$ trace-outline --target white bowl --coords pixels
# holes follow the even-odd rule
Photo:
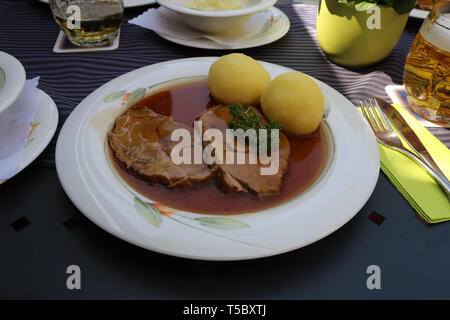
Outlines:
[[[6,53],[7,52],[0,51],[0,83],[0,114],[13,104],[20,95],[23,89],[26,79],[26,74],[23,65],[14,57]]]
[[[203,32],[211,34],[216,33],[220,33],[240,27],[254,14],[265,10],[273,6],[278,0],[242,0],[245,8],[232,10],[203,10],[191,9],[185,5],[192,0],[157,0],[160,5],[176,12],[182,21],[192,27]]]

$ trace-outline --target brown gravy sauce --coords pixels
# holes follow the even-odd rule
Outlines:
[[[327,143],[323,125],[321,125],[317,131],[310,136],[298,138],[294,137],[289,137],[291,152],[289,168],[284,177],[281,194],[259,198],[246,193],[235,193],[226,195],[217,189],[214,181],[193,187],[169,189],[161,185],[151,184],[129,172],[112,156],[112,164],[122,179],[137,192],[153,201],[175,209],[207,214],[218,214],[222,215],[248,213],[270,208],[276,206],[294,198],[311,186],[320,175],[325,166],[327,158]],[[205,82],[193,82],[195,83],[182,84],[151,95],[138,103],[149,107],[154,111],[163,115],[170,116],[176,121],[191,125],[202,112],[216,104],[210,96]]]

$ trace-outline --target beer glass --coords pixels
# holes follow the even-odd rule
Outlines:
[[[404,82],[407,93],[407,97],[409,105],[413,111],[422,117],[430,121],[445,127],[450,127],[450,0],[441,0],[436,2],[433,8],[421,27],[413,43],[407,58],[404,73]]]
[[[57,23],[67,36],[67,37],[74,45],[89,47],[103,46],[112,43],[117,36],[124,19],[124,9],[122,0],[49,0],[50,7],[54,18]]]
[[[434,4],[435,0],[417,0],[416,7],[423,10],[431,10]]]

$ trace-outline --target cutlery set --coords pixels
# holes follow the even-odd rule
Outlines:
[[[382,99],[378,98],[371,98],[373,99],[361,101],[360,105],[362,113],[372,129],[376,137],[378,142],[389,148],[400,152],[408,157],[421,166],[442,188],[450,200],[450,183],[418,137],[398,111],[388,103]],[[402,141],[406,142],[406,147]]]

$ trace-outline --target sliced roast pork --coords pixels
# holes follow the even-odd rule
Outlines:
[[[178,142],[170,139],[173,129],[182,128],[189,130],[193,136],[193,128],[181,123],[173,121],[171,117],[163,116],[153,111],[147,106],[138,105],[132,107],[116,119],[114,126],[109,133],[109,143],[112,151],[117,160],[128,170],[141,177],[151,182],[164,185],[169,188],[180,187],[187,187],[197,185],[209,181],[213,176],[211,171],[206,164],[184,164],[176,165],[171,160],[170,153],[172,149]],[[193,147],[191,144],[189,152],[192,152]]]
[[[279,134],[279,169],[277,173],[273,175],[261,175],[261,168],[270,166],[265,164],[260,164],[259,157],[256,164],[249,164],[249,158],[248,153],[246,156],[246,164],[229,164],[225,163],[221,164],[214,163],[210,165],[216,178],[216,184],[224,193],[239,192],[247,192],[260,197],[270,195],[279,194],[281,189],[283,176],[288,169],[290,150],[290,143],[286,136],[280,131]],[[232,118],[228,107],[220,105],[211,108],[204,112],[199,118],[202,122],[203,128],[203,132],[208,129],[213,128],[219,129],[222,133],[224,138],[223,145],[224,145],[222,159],[226,162],[225,151],[226,153],[226,130]],[[251,107],[259,117],[262,125],[268,124],[266,120],[260,111],[255,108]],[[229,146],[234,153],[239,152],[235,145]],[[251,152],[247,145],[245,149],[245,153]],[[204,142],[205,145],[212,142]]]

